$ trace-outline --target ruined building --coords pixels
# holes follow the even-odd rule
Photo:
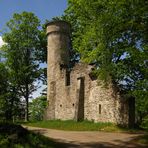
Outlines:
[[[69,64],[70,58],[69,54],[70,38],[70,26],[67,22],[63,21],[56,21],[47,23],[48,52],[48,68],[47,72],[48,88],[47,92],[48,106],[46,113],[46,119],[77,120],[75,121],[84,120],[88,120],[98,122],[110,122],[118,124],[124,124],[126,125],[134,123],[134,103],[130,100],[126,99],[111,85],[105,88],[101,81],[94,79],[91,75],[93,69],[92,65],[82,63],[78,63],[71,69],[69,69]]]

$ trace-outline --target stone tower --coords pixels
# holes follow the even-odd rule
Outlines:
[[[47,38],[48,42],[47,47],[48,45],[48,49],[47,66],[48,64],[47,71],[47,82],[48,86],[47,91],[48,107],[46,115],[47,117],[45,118],[50,119],[55,119],[55,100],[56,92],[58,91],[56,87],[57,84],[56,83],[60,81],[61,81],[61,75],[63,78],[62,80],[65,81],[66,76],[68,72],[69,64],[69,55],[70,37],[70,26],[67,22],[63,21],[53,21],[48,23],[47,24]],[[63,83],[65,83],[64,81]]]

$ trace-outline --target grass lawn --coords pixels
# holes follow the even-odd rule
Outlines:
[[[78,122],[70,120],[65,121],[57,120],[51,120],[49,121],[42,121],[34,122],[22,123],[29,126],[31,126],[45,128],[54,129],[70,131],[101,131],[112,132],[129,131],[127,132],[132,131],[130,132],[134,131],[134,132],[138,130],[133,129],[123,128],[116,125],[112,123],[104,123],[98,122],[100,123],[95,123],[90,121],[86,121]]]

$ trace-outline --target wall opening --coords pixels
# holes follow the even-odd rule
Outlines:
[[[93,68],[95,67],[91,68],[91,73],[90,71],[89,76],[92,81],[97,80],[97,77],[95,72],[95,68]]]
[[[131,97],[128,98],[129,112],[128,110],[129,114],[129,122],[128,120],[129,124],[128,126],[130,127],[128,128],[133,128],[135,124],[135,98],[131,96]]]
[[[51,95],[55,94],[55,90],[56,82],[54,81],[53,80],[50,84],[50,94],[53,94]]]
[[[65,85],[68,86],[70,85],[70,72],[67,68],[66,70],[66,76],[65,81]]]
[[[99,114],[101,114],[101,104],[99,104]]]
[[[81,121],[84,120],[84,102],[85,92],[83,91],[85,91],[84,87],[85,89],[84,79],[86,78],[83,77],[81,77],[77,79],[77,92],[78,104],[77,117],[77,121]]]

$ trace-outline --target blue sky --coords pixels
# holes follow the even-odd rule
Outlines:
[[[49,20],[56,16],[62,15],[67,6],[67,0],[0,0],[0,30],[4,29],[6,22],[8,22],[11,18],[14,13],[20,13],[24,11],[27,11],[32,12],[40,19],[43,24],[46,19],[48,19]],[[0,35],[2,35],[1,32]]]
[[[62,15],[67,6],[67,0],[0,0],[0,48],[3,43],[1,36],[2,36],[1,30],[3,32],[4,28],[5,30],[5,25],[12,17],[14,13],[20,13],[24,11],[33,12],[41,21],[41,23],[44,23],[46,19],[49,20],[50,20],[54,17]],[[41,86],[33,95],[34,98],[40,95],[41,90],[45,87],[44,86],[40,84]]]

